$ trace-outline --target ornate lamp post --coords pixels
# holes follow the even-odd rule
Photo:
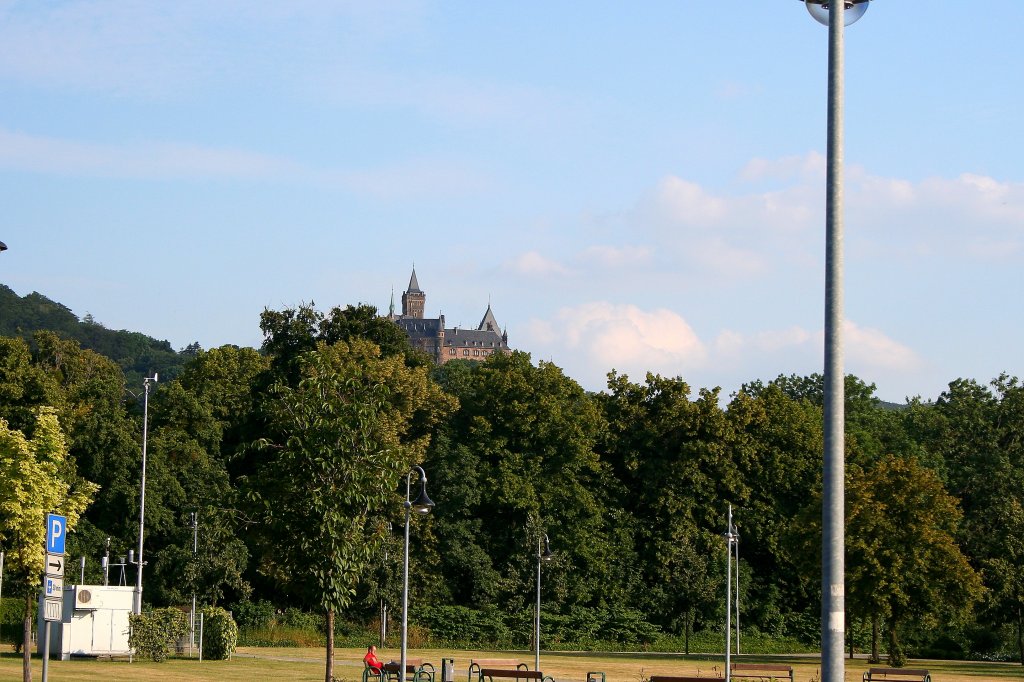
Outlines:
[[[541,569],[542,563],[550,561],[555,557],[550,548],[550,542],[547,534],[543,534],[543,553],[541,545],[541,536],[538,534],[537,543],[537,565],[535,623],[535,671],[540,670],[540,635],[541,583]]]
[[[427,495],[426,488],[427,478],[423,469],[417,465],[407,473],[407,496],[404,504],[405,512],[404,556],[403,579],[403,597],[401,635],[401,651],[399,681],[404,680],[406,675],[407,656],[408,610],[408,585],[410,522],[412,513],[415,512],[419,515],[427,515],[435,505]],[[410,502],[411,480],[413,473],[418,473],[420,484],[420,492],[416,500]]]
[[[845,402],[842,327],[843,319],[843,176],[843,108],[844,26],[858,20],[867,9],[869,0],[845,0],[841,2],[825,0],[805,0],[805,4],[812,17],[829,27],[828,68],[826,214],[826,255],[824,381],[824,420],[825,442],[823,472],[822,617],[822,682],[841,682],[844,678],[843,644],[845,631],[844,532],[844,409]]]

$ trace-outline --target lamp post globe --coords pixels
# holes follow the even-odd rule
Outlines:
[[[845,2],[843,22],[845,26],[851,25],[861,18],[867,10],[869,0],[845,0]],[[829,8],[831,3],[827,0],[805,0],[805,5],[808,11],[815,20],[822,24],[827,26],[829,23]]]

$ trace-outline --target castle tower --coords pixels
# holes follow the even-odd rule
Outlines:
[[[402,313],[403,317],[420,319],[424,319],[425,301],[425,294],[419,287],[415,270],[414,266],[408,288],[402,295]]]

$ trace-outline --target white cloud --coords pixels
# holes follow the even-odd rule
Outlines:
[[[292,160],[239,149],[208,147],[193,144],[170,142],[144,142],[122,145],[102,144],[33,135],[0,129],[0,168],[57,175],[156,180],[166,179],[268,181],[288,183],[306,183],[386,199],[416,196],[456,195],[479,190],[489,184],[486,175],[441,159],[415,159],[391,166],[353,170],[308,167]]]
[[[82,175],[108,177],[141,177],[145,178],[192,177],[209,178],[213,177],[252,178],[289,175],[300,170],[297,164],[284,160],[240,150],[202,147],[197,145],[159,142],[121,146],[100,144],[33,135],[0,129],[0,167],[17,170],[67,175]]]
[[[797,155],[784,157],[777,159],[754,158],[749,161],[739,174],[740,179],[749,182],[756,182],[768,180],[791,181],[795,179],[802,181],[820,181],[824,179],[826,167],[826,158],[818,152],[811,152],[805,155]]]
[[[628,246],[616,247],[605,245],[596,245],[586,248],[580,255],[580,260],[585,263],[593,263],[601,267],[617,268],[649,264],[652,255],[650,248],[643,246]]]
[[[659,206],[670,220],[686,225],[710,225],[720,220],[726,215],[728,204],[723,198],[714,196],[696,183],[673,176],[668,176],[661,181],[656,191],[656,199]]]
[[[165,98],[215,82],[236,82],[248,73],[259,73],[264,87],[270,75],[291,68],[287,82],[293,82],[321,65],[324,59],[415,36],[423,16],[421,0],[376,3],[297,0],[286,3],[254,3],[241,0],[223,0],[213,3],[197,0],[178,0],[166,3],[113,0],[73,1],[57,3],[7,3],[0,8],[0,75],[37,88],[57,87],[115,92],[120,95]],[[289,66],[279,56],[286,46],[293,56],[302,57],[296,66]],[[230,41],[236,49],[224,49]],[[322,49],[309,50],[315,44]]]
[[[584,377],[584,383],[592,385],[612,369],[634,376],[642,376],[648,371],[674,376],[688,369],[703,366],[707,361],[707,350],[690,325],[677,313],[665,309],[643,310],[636,306],[616,304],[600,301],[562,309],[550,320],[533,319],[527,329],[531,347],[539,348],[540,357],[552,357],[555,362],[573,370],[570,375]]]
[[[597,301],[560,309],[547,319],[535,318],[528,323],[523,346],[532,349],[537,357],[552,360],[588,388],[601,389],[607,372],[613,370],[639,380],[648,372],[693,379],[695,385],[709,377],[713,384],[721,385],[725,376],[736,377],[735,389],[742,381],[773,378],[779,374],[821,372],[823,357],[823,333],[821,329],[809,330],[798,325],[743,333],[729,328],[721,330],[711,343],[705,343],[687,321],[677,312],[663,308],[643,309],[634,305]],[[865,327],[848,320],[844,325],[844,342],[846,371],[868,379],[883,375],[887,380],[915,376],[925,365],[916,352],[878,329]]]
[[[922,364],[921,360],[912,349],[890,338],[883,332],[877,329],[861,327],[855,323],[848,320],[844,324],[844,333],[845,351],[851,365],[877,370],[907,372],[919,369]],[[823,348],[823,334],[820,338]]]
[[[506,271],[525,276],[563,276],[568,275],[570,271],[563,265],[542,255],[536,251],[528,251],[520,254],[506,261],[502,266]]]

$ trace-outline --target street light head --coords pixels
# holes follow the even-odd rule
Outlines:
[[[427,477],[424,471],[421,467],[417,466],[413,468],[418,471],[421,487],[418,497],[414,501],[406,503],[410,510],[422,515],[428,514],[435,505],[433,501],[428,496],[426,490]],[[409,477],[412,472],[410,471]]]
[[[547,533],[544,536],[544,547],[543,552],[540,556],[541,561],[552,561],[555,555],[551,550],[550,546],[550,542]]]
[[[845,0],[844,25],[848,26],[860,19],[867,10],[869,0]],[[822,24],[827,26],[829,23],[829,8],[830,4],[829,0],[805,0],[805,5],[808,11],[815,20]]]
[[[0,242],[0,252],[7,250],[8,246],[7,248],[6,244],[1,241]]]

